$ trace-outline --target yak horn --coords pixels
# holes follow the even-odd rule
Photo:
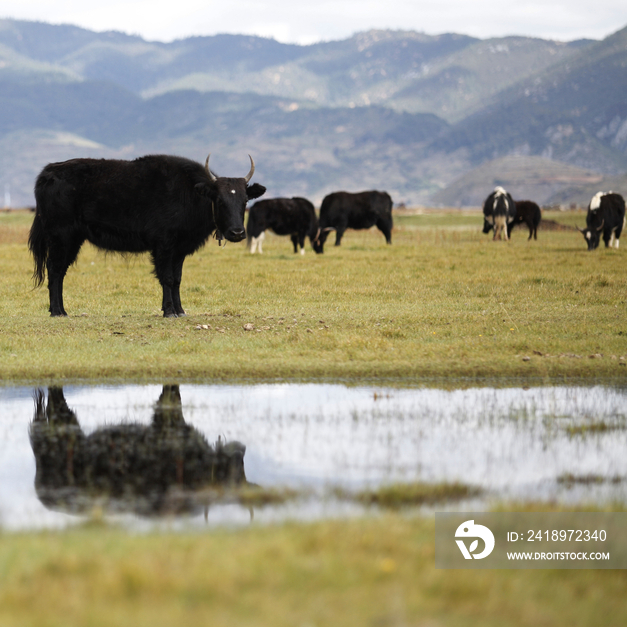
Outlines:
[[[252,177],[254,173],[255,169],[255,165],[253,159],[250,155],[248,155],[250,159],[251,165],[250,171],[249,172],[245,178],[245,182],[248,183]]]
[[[217,182],[217,178],[211,171],[208,166],[209,161],[210,157],[210,152],[206,159],[205,165],[205,169],[209,177],[212,182]]]
[[[603,219],[601,226],[596,230],[598,231],[602,231],[604,227],[604,221]]]
[[[577,230],[581,233],[585,233],[585,230],[580,228],[581,227],[576,226]]]

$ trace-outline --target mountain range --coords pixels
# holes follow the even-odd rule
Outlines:
[[[253,36],[225,35],[186,38],[169,43],[155,42],[117,32],[98,33],[73,26],[0,19],[0,193],[10,194],[13,206],[32,206],[34,178],[46,163],[77,157],[131,158],[148,153],[178,153],[202,162],[210,152],[212,166],[222,175],[237,176],[248,171],[248,153],[258,166],[254,178],[268,187],[267,196],[307,196],[318,205],[324,195],[334,190],[386,189],[398,205],[478,206],[495,185],[509,182],[516,197],[531,198],[542,204],[586,202],[586,195],[606,185],[627,185],[627,27],[601,41],[581,40],[566,43],[523,37],[482,40],[458,34],[427,35],[411,31],[368,31],[344,40],[301,46]]]

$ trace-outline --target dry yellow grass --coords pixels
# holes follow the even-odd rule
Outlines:
[[[100,252],[87,244],[66,278],[65,299],[70,318],[49,318],[47,289],[32,290],[32,263],[24,242],[33,214],[0,215],[0,259],[4,274],[0,289],[0,375],[4,381],[89,379],[160,380],[192,380],[294,378],[338,379],[391,378],[411,380],[501,377],[528,377],[550,381],[577,378],[623,379],[627,373],[624,359],[627,354],[627,269],[624,250],[598,250],[590,254],[577,231],[541,231],[537,242],[527,242],[525,230],[517,230],[511,243],[494,242],[480,233],[480,215],[443,213],[397,217],[392,246],[386,246],[379,231],[349,232],[340,248],[329,246],[324,255],[293,255],[288,238],[268,237],[264,255],[249,255],[242,244],[219,249],[213,241],[185,262],[181,297],[189,316],[167,321],[160,316],[160,290],[146,255],[127,258]]]

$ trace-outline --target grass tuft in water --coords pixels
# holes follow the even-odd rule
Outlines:
[[[605,433],[612,431],[617,431],[624,430],[626,427],[622,425],[608,423],[604,421],[594,422],[589,424],[575,425],[571,425],[566,428],[568,435],[573,436],[581,436]]]
[[[389,509],[398,509],[404,507],[427,505],[470,498],[480,495],[482,491],[478,488],[459,483],[441,483],[433,484],[418,482],[412,483],[396,483],[373,490],[368,489],[352,493],[340,489],[335,492],[337,496],[346,500],[352,500],[367,506],[376,506]]]
[[[627,478],[615,475],[610,477],[595,474],[577,475],[569,473],[565,473],[557,478],[558,484],[563,484],[567,487],[571,487],[575,485],[615,484],[623,483]]]

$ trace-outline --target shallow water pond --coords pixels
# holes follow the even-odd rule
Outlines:
[[[612,387],[473,388],[453,391],[309,384],[265,384],[246,386],[211,385],[32,388],[0,388],[0,526],[11,529],[55,527],[76,523],[100,508],[115,521],[139,527],[160,524],[189,526],[210,523],[247,523],[253,513],[257,521],[357,514],[364,510],[351,499],[337,498],[337,487],[345,494],[398,482],[458,482],[482,489],[475,501],[441,505],[450,508],[483,508],[494,502],[532,500],[587,503],[627,500],[627,389]],[[267,489],[296,489],[302,496],[278,505],[241,506],[225,487],[251,485]]]

